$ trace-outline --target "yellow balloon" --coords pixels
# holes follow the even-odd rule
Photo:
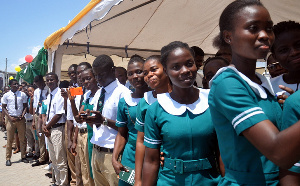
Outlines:
[[[14,78],[15,77],[11,76],[10,75],[9,80],[14,79]]]
[[[18,73],[19,72],[21,71],[21,67],[20,66],[16,66],[15,69]]]

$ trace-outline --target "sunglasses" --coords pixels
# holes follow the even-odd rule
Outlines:
[[[277,62],[267,65],[267,68],[271,70],[273,70],[279,67],[281,67],[280,63],[278,62]]]

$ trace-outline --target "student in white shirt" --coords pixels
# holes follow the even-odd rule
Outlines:
[[[9,82],[11,89],[11,90],[3,95],[2,100],[2,107],[3,113],[7,116],[5,117],[7,125],[6,127],[7,131],[6,159],[6,166],[11,166],[11,161],[10,161],[12,153],[12,145],[16,129],[18,130],[19,140],[20,140],[21,156],[21,161],[25,163],[26,163],[30,162],[26,159],[26,143],[25,132],[26,128],[24,115],[25,115],[27,107],[27,97],[25,93],[18,91],[19,85],[17,80],[12,78]]]
[[[65,143],[65,130],[64,132],[66,122],[64,106],[64,99],[61,95],[61,91],[58,87],[58,77],[55,73],[49,72],[51,73],[46,74],[46,81],[47,85],[50,89],[50,92],[47,97],[46,103],[48,107],[46,121],[45,120],[42,127],[44,135],[48,137],[47,141],[49,152],[50,157],[54,171],[55,176],[56,180],[56,185],[68,185],[68,172],[66,152]]]
[[[93,108],[95,116],[87,116],[86,122],[93,127],[93,136],[90,142],[94,144],[92,155],[92,169],[94,177],[95,185],[108,185],[106,186],[118,185],[118,179],[116,174],[112,165],[112,155],[114,147],[114,144],[117,133],[117,128],[115,124],[116,120],[119,100],[123,97],[123,93],[129,91],[125,86],[119,83],[115,77],[114,68],[114,64],[112,60],[109,56],[105,55],[100,55],[94,60],[93,65],[93,71],[100,86],[102,86],[97,92],[92,100]]]
[[[40,121],[41,119],[42,103],[47,97],[49,88],[46,85],[43,76],[39,75],[34,78],[34,83],[38,88],[34,90],[33,103],[33,108],[30,113],[34,115],[32,125],[33,128],[36,129],[37,135],[38,136],[39,150],[40,151],[39,158],[37,156],[33,158],[35,159],[39,159],[34,163],[32,165],[33,167],[45,164],[49,158],[48,152],[46,148],[45,137],[43,133],[42,134],[42,129],[40,125],[38,123],[40,117]]]

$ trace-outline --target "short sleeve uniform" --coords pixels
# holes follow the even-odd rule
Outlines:
[[[136,147],[137,131],[134,126],[135,125],[135,121],[137,109],[138,102],[140,101],[140,98],[133,98],[131,97],[131,93],[126,93],[125,95],[124,93],[124,98],[121,98],[118,105],[118,110],[116,124],[117,127],[127,127],[128,129],[128,138],[122,155],[122,159],[121,161],[122,165],[127,166],[133,169],[135,169],[135,155]],[[128,184],[120,180],[118,185],[128,185]]]
[[[282,118],[282,126],[281,130],[283,130],[291,126],[300,120],[300,91],[298,91],[296,92],[290,96],[288,98],[285,102],[284,104]],[[296,163],[292,168],[288,169],[293,172],[300,173],[300,162]]]
[[[137,109],[136,120],[135,125],[135,129],[141,132],[145,132],[144,131],[145,118],[146,112],[149,106],[157,100],[153,95],[152,91],[149,91],[144,93],[144,97],[142,98],[138,104]]]
[[[214,156],[217,149],[217,138],[214,128],[212,124],[210,112],[207,99],[209,90],[200,89],[199,99],[192,104],[187,105],[178,103],[171,98],[169,93],[159,94],[157,96],[157,102],[154,103],[148,108],[145,119],[145,130],[144,145],[149,148],[160,149],[164,152],[165,161],[164,163],[164,167],[159,171],[157,185],[217,185],[219,181],[220,177],[216,167],[215,156]]]
[[[225,175],[220,182],[220,185],[278,185],[279,168],[258,151],[242,134],[242,132],[260,122],[264,120],[269,120],[277,126],[280,126],[281,109],[276,99],[270,83],[263,75],[256,74],[265,86],[265,88],[253,82],[248,78],[233,67],[224,67],[217,72],[212,81],[210,81],[211,89],[209,96],[209,102],[212,119],[218,137],[220,152],[225,168]]]

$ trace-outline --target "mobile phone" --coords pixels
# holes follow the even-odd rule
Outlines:
[[[82,95],[83,95],[83,92],[82,87],[78,87],[74,88],[70,88],[70,90],[71,96]]]
[[[80,114],[81,117],[86,118],[87,116],[87,114]]]

